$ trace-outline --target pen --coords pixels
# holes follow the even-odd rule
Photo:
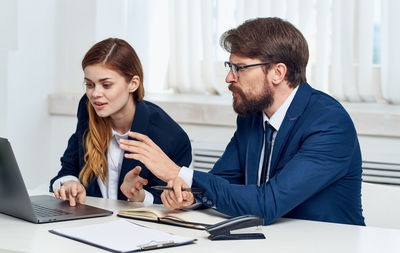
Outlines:
[[[183,188],[180,190],[184,191],[188,191],[194,193],[202,193],[206,190],[199,188]],[[159,190],[173,190],[173,188],[172,187],[162,186],[151,186],[152,189]]]

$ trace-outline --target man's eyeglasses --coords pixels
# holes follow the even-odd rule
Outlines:
[[[230,72],[228,71],[232,71],[234,78],[237,80],[239,76],[238,73],[241,69],[263,65],[270,64],[270,62],[262,62],[260,63],[247,65],[239,66],[235,64],[233,64],[229,62],[224,62],[225,67],[228,73]]]

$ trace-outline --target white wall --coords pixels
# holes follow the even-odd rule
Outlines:
[[[18,2],[11,0],[0,1],[0,34],[4,35],[0,41],[0,113],[1,117],[0,122],[0,133],[5,132],[6,130],[7,104],[7,89],[8,67],[8,52],[11,50],[15,50],[17,46],[17,16]]]
[[[22,171],[23,175],[27,182],[28,186],[33,186],[44,180],[48,175],[46,171],[52,161],[49,156],[51,141],[48,137],[52,130],[50,126],[50,117],[47,112],[47,94],[54,92],[55,74],[54,67],[56,60],[54,56],[56,52],[55,43],[55,1],[11,1],[2,2],[2,10],[10,10],[15,16],[10,21],[7,16],[0,16],[0,22],[11,25],[2,30],[2,38],[15,35],[15,41],[5,51],[6,57],[2,57],[0,65],[5,77],[2,81],[2,104],[2,125],[0,135],[9,138]]]
[[[6,131],[6,127],[7,107],[7,77],[7,68],[8,54],[6,50],[4,50],[0,49],[0,135]]]

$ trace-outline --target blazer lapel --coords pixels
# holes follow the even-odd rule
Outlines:
[[[149,120],[149,116],[148,109],[144,102],[137,102],[135,114],[131,129],[132,132],[137,132],[148,135],[146,131],[148,128]],[[146,178],[150,172],[148,170],[140,161],[132,159],[128,159],[124,157],[121,168],[119,179],[119,185],[121,185],[123,181],[126,174],[137,166],[141,166],[142,170],[140,174],[141,177]],[[126,198],[119,188],[118,191],[118,199],[126,199]],[[132,139],[130,136],[128,139]]]
[[[262,117],[259,112],[254,118],[251,129],[249,129],[249,135],[246,149],[245,170],[246,174],[245,175],[245,185],[257,184],[258,178],[258,174],[259,166],[261,151],[263,143],[263,134]]]
[[[299,87],[293,100],[290,105],[283,121],[275,139],[271,161],[270,172],[270,179],[274,174],[275,170],[279,160],[281,159],[281,155],[284,147],[288,140],[291,131],[300,115],[303,113],[309,101],[312,92],[312,88],[306,83],[302,83]]]

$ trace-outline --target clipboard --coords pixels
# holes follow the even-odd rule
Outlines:
[[[173,247],[192,243],[197,239],[179,236],[153,229],[138,225],[126,220],[120,219],[105,223],[66,228],[62,228],[49,230],[49,232],[58,235],[93,246],[112,252],[124,253],[127,252],[134,252],[169,247]]]

